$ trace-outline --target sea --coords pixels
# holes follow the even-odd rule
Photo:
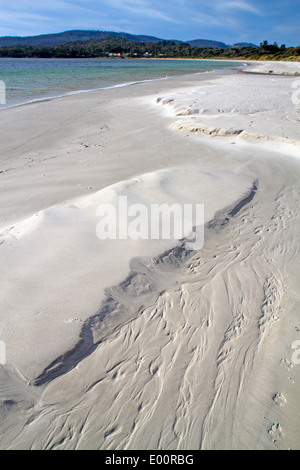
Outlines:
[[[127,86],[146,81],[164,80],[174,76],[201,73],[205,73],[237,66],[236,62],[223,61],[154,59],[119,59],[115,58],[101,59],[52,59],[0,58],[0,110],[35,102],[58,98],[64,96],[115,87]]]

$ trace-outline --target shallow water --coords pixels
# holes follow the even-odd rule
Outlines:
[[[35,101],[76,93],[150,80],[163,79],[173,76],[194,73],[203,73],[208,71],[217,70],[236,65],[235,63],[223,61],[176,60],[162,59],[66,59],[20,59],[0,58],[0,80],[5,83],[6,93],[6,104],[0,104],[0,109]]]

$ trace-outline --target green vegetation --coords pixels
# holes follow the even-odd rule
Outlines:
[[[244,60],[289,60],[300,61],[300,46],[296,47],[287,47],[284,45],[279,46],[275,43],[271,45],[266,41],[262,42],[259,47],[248,47],[210,48],[202,48],[183,43],[178,44],[168,41],[162,41],[155,43],[130,41],[130,40],[119,38],[106,38],[86,41],[80,41],[54,46],[12,46],[0,47],[0,57],[23,58],[95,58],[102,57],[139,58],[145,57],[162,58],[185,58],[216,59],[233,60],[237,59]]]

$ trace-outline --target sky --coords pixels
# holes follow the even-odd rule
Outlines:
[[[126,32],[133,34],[141,34],[150,35],[165,39],[179,39],[185,41],[195,39],[208,39],[221,41],[230,44],[238,42],[248,42],[258,44],[266,39],[270,44],[276,41],[279,45],[296,46],[300,45],[300,0],[49,0],[45,1],[37,0],[0,0],[0,36],[27,36],[61,32],[74,29]]]

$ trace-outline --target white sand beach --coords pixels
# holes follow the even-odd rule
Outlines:
[[[6,347],[6,360],[0,367],[0,449],[198,450],[233,449],[300,450],[299,407],[300,373],[295,344],[300,350],[300,230],[300,102],[299,97],[300,63],[248,63],[235,69],[177,77],[61,98],[1,111],[0,177],[1,181],[0,229],[1,270],[0,285],[0,339]],[[102,204],[117,205],[120,196],[126,196],[131,204],[204,204],[204,246],[200,250],[186,250],[183,239],[163,240],[100,240],[97,235],[98,209]]]

